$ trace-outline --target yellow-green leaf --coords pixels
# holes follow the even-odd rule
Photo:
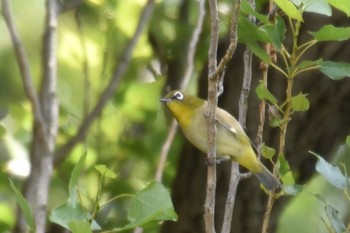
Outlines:
[[[274,96],[266,87],[262,82],[256,89],[256,91],[255,89],[257,95],[259,99],[263,100],[267,100],[274,105],[277,104],[277,100]]]
[[[299,93],[297,96],[293,96],[291,100],[292,109],[296,111],[307,111],[309,109],[310,105],[310,103],[305,94]]]
[[[300,12],[297,8],[291,1],[287,0],[274,0],[274,1],[279,8],[290,18],[295,19],[299,21],[303,21],[302,16]]]
[[[113,171],[106,167],[108,166],[104,165],[95,165],[95,168],[102,176],[107,177],[113,179],[115,179],[117,176],[117,174]]]
[[[262,156],[267,159],[271,159],[275,154],[275,152],[276,152],[274,148],[266,146],[263,142],[261,149],[260,148],[261,154]]]

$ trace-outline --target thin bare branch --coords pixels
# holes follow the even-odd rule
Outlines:
[[[252,74],[252,53],[248,47],[244,53],[244,74],[242,88],[240,97],[239,102],[239,116],[238,120],[244,129],[246,124],[246,119],[248,108],[248,99],[250,91],[251,80]],[[223,224],[222,228],[221,233],[229,233],[231,229],[232,216],[233,212],[236,194],[237,189],[239,182],[242,178],[242,176],[239,172],[239,166],[237,162],[232,162],[231,169],[231,174],[229,188],[225,208]],[[231,39],[232,43],[237,43],[236,35],[237,34],[231,31]],[[232,23],[237,25],[238,16],[233,15],[232,19]],[[239,10],[237,13],[238,6],[236,5],[241,3],[238,0],[236,3],[235,10],[234,14],[239,14]],[[231,25],[231,30],[236,30],[237,26]]]
[[[186,89],[191,78],[193,72],[194,66],[194,58],[196,50],[197,45],[199,40],[199,37],[202,31],[205,13],[205,0],[199,0],[198,3],[198,17],[197,21],[196,26],[191,37],[190,42],[188,47],[188,51],[186,59],[186,62],[187,66],[184,75],[183,79],[180,85],[181,90],[182,90]]]
[[[75,145],[81,141],[84,140],[87,135],[87,133],[95,119],[100,115],[104,107],[108,101],[113,95],[119,83],[121,78],[124,74],[130,62],[132,55],[132,53],[141,35],[149,20],[154,8],[155,0],[148,0],[140,16],[137,27],[133,36],[129,42],[126,46],[119,59],[119,64],[115,68],[114,73],[109,82],[95,106],[88,116],[84,120],[80,126],[76,134],[63,146],[56,152],[55,161],[55,166],[59,165],[68,155]]]
[[[210,0],[209,2],[211,25],[210,45],[208,53],[208,105],[207,109],[208,123],[208,149],[207,160],[208,164],[207,173],[207,179],[206,196],[204,206],[204,217],[205,227],[206,233],[215,233],[215,220],[214,216],[215,208],[216,180],[216,166],[215,162],[216,158],[216,138],[217,132],[215,120],[216,110],[218,99],[218,83],[220,75],[217,71],[217,50],[219,34],[219,21],[217,4],[217,0]]]
[[[188,51],[186,58],[186,62],[187,66],[182,80],[180,84],[180,89],[184,91],[187,87],[192,75],[194,67],[194,57],[200,34],[202,30],[205,13],[205,0],[199,0],[198,5],[199,12],[197,21],[196,26],[189,42]],[[166,139],[162,147],[158,164],[156,175],[156,180],[161,181],[163,172],[171,144],[176,134],[178,128],[175,120],[173,120]]]
[[[7,28],[8,28],[14,49],[22,80],[25,93],[31,103],[34,117],[34,120],[41,129],[43,135],[45,135],[45,125],[43,119],[41,108],[36,91],[33,84],[32,74],[30,68],[28,56],[22,43],[17,32],[12,16],[10,6],[8,0],[2,0],[2,13],[4,17],[6,24]]]
[[[175,119],[173,119],[169,130],[165,141],[162,146],[157,169],[156,173],[155,178],[157,181],[161,182],[163,173],[167,159],[169,153],[170,147],[174,139],[177,132],[178,126],[178,125]]]
[[[216,76],[220,77],[225,68],[227,64],[231,59],[236,49],[237,45],[237,26],[240,8],[241,0],[237,0],[232,14],[233,14],[231,20],[230,39],[230,43],[228,48],[227,49],[225,54],[217,67],[216,71],[212,73],[212,77]],[[213,23],[213,18],[212,21]]]

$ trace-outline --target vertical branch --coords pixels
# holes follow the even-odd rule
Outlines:
[[[217,92],[218,88],[217,83],[220,77],[217,72],[217,50],[219,34],[219,22],[217,4],[216,0],[210,0],[209,2],[211,25],[210,45],[208,53],[208,114],[207,112],[208,120],[208,150],[207,159],[208,163],[207,174],[207,180],[206,195],[204,207],[204,213],[205,229],[207,233],[215,233],[215,221],[214,217],[215,203],[216,181],[216,166],[215,162],[216,156],[216,137],[217,131],[215,122],[216,108],[218,100]]]
[[[195,29],[194,30],[189,43],[187,56],[186,57],[187,65],[182,82],[180,84],[180,89],[185,90],[191,78],[193,72],[194,66],[194,56],[196,51],[196,47],[203,27],[203,23],[205,14],[205,0],[199,0],[198,5],[199,13]],[[157,181],[161,181],[165,165],[170,147],[173,140],[176,134],[178,128],[175,118],[171,124],[167,137],[162,147],[155,177]]]
[[[232,216],[233,212],[236,194],[237,188],[242,175],[239,172],[239,166],[237,162],[232,162],[231,167],[231,171],[229,188],[226,202],[225,207],[223,224],[222,228],[221,233],[229,233],[231,229]],[[251,76],[251,51],[246,51],[244,58],[244,71],[243,84],[239,102],[239,121],[244,128],[245,125],[246,117],[248,106],[248,98],[250,90]],[[232,52],[232,55],[228,55],[232,57],[234,52],[237,45],[237,26],[240,8],[240,0],[236,0],[232,17],[231,22],[230,42],[228,53]]]

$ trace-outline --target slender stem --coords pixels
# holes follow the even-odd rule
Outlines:
[[[162,181],[162,177],[169,152],[171,145],[175,137],[178,127],[178,125],[175,119],[173,119],[169,130],[165,141],[162,146],[158,164],[155,177],[155,180],[160,182]]]
[[[296,62],[298,62],[303,54],[310,48],[318,42],[316,40],[312,40],[312,41],[306,43],[298,48],[299,51],[302,47],[304,49],[300,51],[298,56],[296,58]]]
[[[236,193],[239,182],[242,178],[242,176],[239,171],[239,167],[238,163],[232,161],[231,168],[231,173],[228,193],[227,198],[225,205],[224,217],[222,227],[221,233],[229,233],[231,229],[232,216],[235,202]],[[246,119],[248,108],[248,99],[250,91],[251,82],[252,74],[252,51],[247,47],[244,53],[244,72],[242,88],[240,97],[239,102],[239,121],[241,125],[245,128],[246,123]],[[255,6],[255,0],[250,0],[251,5]],[[232,23],[236,23],[233,15]],[[235,36],[234,33],[231,33],[231,36]],[[239,14],[236,10],[234,14]],[[231,27],[231,29],[235,30],[235,27]],[[236,4],[239,4],[239,1],[236,1]],[[253,18],[250,20],[255,21],[255,19]],[[238,8],[235,6],[235,10]]]
[[[269,64],[283,75],[283,76],[288,77],[288,74],[275,64],[273,63]]]
[[[319,65],[314,65],[316,66],[312,66],[298,70],[294,73],[294,76],[296,76],[301,73],[308,71],[319,69]]]

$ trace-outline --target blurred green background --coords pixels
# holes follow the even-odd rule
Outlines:
[[[86,168],[80,182],[80,191],[87,208],[91,208],[97,190],[99,174],[92,165],[105,164],[119,176],[114,180],[106,179],[103,189],[102,202],[121,194],[137,192],[154,179],[159,153],[167,133],[169,122],[159,101],[166,80],[160,74],[165,72],[153,53],[147,33],[144,33],[135,50],[127,72],[124,76],[112,100],[107,105],[102,114],[94,124],[86,141],[75,148],[66,161],[56,170],[51,184],[49,210],[66,201],[68,194],[68,183],[72,169],[82,154],[87,151]],[[64,144],[75,132],[85,115],[94,105],[112,73],[118,57],[135,29],[140,11],[145,4],[145,0],[116,1],[112,0],[87,0],[77,12],[68,12],[60,16],[58,30],[58,95],[60,107],[59,132],[57,139],[58,146]],[[28,156],[31,139],[32,116],[30,104],[25,97],[11,42],[3,18],[0,21],[0,220],[0,232],[6,232],[13,227],[15,220],[15,199],[9,187],[8,177],[12,178],[19,188],[24,178],[28,175],[30,167]],[[320,177],[315,177],[304,191],[292,200],[281,216],[278,229],[278,233],[290,233],[294,232],[313,233],[327,232],[321,220],[324,216],[322,203],[311,194],[323,193],[330,202],[335,203],[341,213],[345,213],[342,193],[337,193]],[[45,0],[12,0],[11,4],[15,22],[29,57],[34,80],[37,86],[41,75],[41,47],[44,22]],[[158,51],[168,57],[177,56],[183,48],[181,43],[188,34],[188,29],[177,20],[179,1],[171,0],[158,1],[149,29],[158,35],[158,43],[163,44],[164,51]],[[126,213],[130,203],[127,198],[115,200],[98,214],[97,221],[105,228],[126,225]],[[177,158],[183,141],[181,137],[177,136],[171,148],[164,175],[163,182],[169,188],[176,172]],[[208,41],[205,37],[200,43],[200,49],[197,56],[201,57],[195,67],[195,74],[199,73],[206,56]],[[230,1],[222,1],[220,6],[223,15],[227,6]],[[192,80],[189,89],[193,90],[196,86],[196,80]],[[349,150],[344,148],[342,154],[349,157]],[[156,226],[146,232],[158,232]],[[228,22],[228,17],[223,17],[223,25]],[[221,27],[224,34],[227,27]],[[196,8],[192,7],[195,14]]]

